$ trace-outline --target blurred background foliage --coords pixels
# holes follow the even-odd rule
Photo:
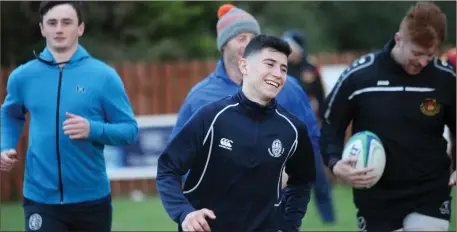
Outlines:
[[[150,60],[158,61],[215,58],[220,55],[216,48],[216,28],[218,7],[226,2],[193,1],[139,2],[135,1],[116,2],[100,1],[98,2],[85,2],[85,10],[86,31],[80,42],[96,57],[111,62]],[[357,2],[340,1],[264,2],[258,1],[250,2],[231,2],[248,11],[258,19],[264,33],[279,35],[290,29],[296,29],[306,34],[310,53],[323,52],[364,51],[378,49],[397,31],[399,23],[408,9],[414,2],[375,1]],[[19,64],[33,58],[32,50],[41,51],[45,45],[38,26],[39,21],[38,8],[40,2],[34,1],[1,1],[1,66]],[[456,34],[456,1],[451,1],[436,2],[446,14],[448,18],[448,36],[445,46],[455,46]]]

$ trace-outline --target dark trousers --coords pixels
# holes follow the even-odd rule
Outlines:
[[[112,214],[111,196],[109,195],[100,199],[92,201],[72,204],[56,205],[43,204],[24,198],[23,204],[25,220],[25,231],[36,232],[77,232],[111,232]]]
[[[357,222],[359,231],[371,232],[392,231],[403,228],[403,222],[407,214],[416,213],[448,221],[451,219],[451,208],[452,204],[451,187],[444,186],[432,190],[419,196],[413,197],[407,200],[396,200],[395,202],[381,201],[377,202],[372,200],[370,202],[360,201],[356,207],[358,209],[357,214]]]

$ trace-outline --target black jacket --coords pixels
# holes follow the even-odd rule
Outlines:
[[[321,134],[321,149],[324,161],[331,169],[340,158],[344,147],[343,141],[348,124],[353,120],[353,133],[365,130],[370,130],[379,136],[382,141],[386,151],[387,160],[384,173],[378,184],[366,191],[356,191],[356,199],[370,199],[399,198],[413,194],[419,194],[439,186],[446,187],[450,174],[450,158],[446,153],[447,143],[443,136],[445,124],[455,135],[456,117],[456,78],[452,67],[435,58],[417,75],[413,76],[407,74],[400,65],[393,60],[390,53],[395,41],[391,40],[386,45],[384,49],[378,52],[366,55],[355,61],[342,75],[326,100],[325,108],[322,114],[323,118]]]

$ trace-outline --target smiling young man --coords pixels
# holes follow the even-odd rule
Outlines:
[[[1,143],[0,170],[9,171],[17,161],[16,147],[24,126],[26,112],[30,112],[29,142],[26,157],[24,183],[24,201],[25,227],[26,231],[89,231],[106,232],[111,231],[111,222],[112,212],[109,180],[107,176],[103,152],[104,144],[119,145],[134,143],[138,132],[137,123],[121,80],[114,69],[99,60],[92,58],[86,50],[78,44],[78,38],[84,33],[84,25],[81,15],[81,1],[43,1],[40,6],[40,27],[42,34],[46,39],[46,48],[35,59],[17,67],[8,78],[7,95],[1,109]]]
[[[363,186],[371,183],[372,176],[364,173],[368,170],[356,170],[352,168],[349,160],[340,160],[344,145],[344,135],[349,122],[353,121],[353,133],[365,130],[372,131],[380,137],[385,148],[387,161],[383,176],[375,186],[369,189],[354,189],[354,201],[358,210],[357,219],[360,231],[391,231],[396,230],[419,231],[447,231],[451,214],[451,185],[455,185],[455,171],[451,171],[451,160],[447,154],[447,144],[442,135],[446,124],[455,136],[456,116],[456,80],[454,71],[450,65],[442,62],[435,56],[445,39],[446,17],[435,4],[420,2],[410,9],[400,25],[399,30],[381,51],[367,55],[355,61],[342,75],[327,99],[322,131],[321,144],[325,162],[335,174],[355,186]]]
[[[243,80],[238,63],[242,57],[246,46],[253,37],[261,33],[260,27],[256,19],[250,14],[242,9],[230,4],[224,4],[218,9],[217,36],[217,49],[221,52],[222,56],[217,63],[215,70],[192,88],[186,97],[178,113],[176,124],[173,129],[170,140],[182,129],[187,122],[197,111],[200,107],[230,95],[235,95],[240,89]],[[315,156],[316,168],[316,181],[313,187],[315,191],[315,196],[319,203],[319,208],[329,212],[333,212],[332,205],[331,189],[323,168],[319,147],[319,141],[320,133],[318,121],[306,94],[296,79],[288,75],[282,90],[276,98],[277,102],[288,111],[295,115],[306,124],[313,148]],[[333,221],[336,219],[331,215],[326,215],[327,221]],[[287,182],[287,175],[284,175],[284,187]],[[308,193],[308,202],[311,197],[311,188]]]
[[[250,41],[239,64],[243,79],[242,89],[236,94],[203,106],[171,141],[158,160],[157,186],[163,205],[172,219],[179,224],[179,230],[190,231],[298,231],[305,213],[308,200],[307,191],[315,179],[314,154],[305,124],[278,104],[275,98],[286,82],[287,66],[287,57],[290,53],[290,46],[278,37],[259,35]],[[283,203],[281,192],[281,180],[284,166],[289,178]],[[190,170],[183,190],[181,186],[181,177]]]

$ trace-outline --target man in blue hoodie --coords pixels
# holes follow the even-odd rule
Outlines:
[[[242,83],[242,76],[238,66],[238,62],[242,57],[245,47],[254,36],[260,34],[260,28],[257,21],[253,16],[239,8],[229,4],[225,4],[219,8],[218,14],[219,20],[217,24],[217,49],[222,52],[223,56],[218,62],[215,71],[191,89],[186,98],[178,113],[177,122],[170,137],[170,141],[178,133],[197,110],[204,105],[230,95],[235,95],[239,90]],[[316,185],[323,186],[319,189],[329,189],[328,181],[323,170],[323,165],[319,149],[319,140],[320,132],[316,117],[305,93],[296,79],[291,77],[287,79],[282,90],[276,98],[278,103],[305,123],[312,143],[315,155],[316,169]],[[331,191],[319,191],[324,194],[319,195],[329,200],[325,201],[331,203]],[[287,174],[284,179],[283,183],[287,183]],[[308,202],[310,198],[310,192],[308,192]],[[333,217],[328,219],[333,222]]]
[[[17,160],[16,147],[24,126],[26,112],[30,112],[29,141],[26,157],[23,195],[24,201],[25,227],[26,231],[111,231],[112,210],[109,180],[107,176],[103,151],[105,145],[122,145],[135,143],[138,131],[137,123],[122,82],[115,70],[101,61],[91,57],[85,49],[78,44],[78,38],[84,33],[84,25],[81,15],[81,2],[73,1],[64,2],[54,1],[43,1],[40,6],[40,27],[42,34],[46,39],[46,48],[33,60],[19,66],[10,75],[7,86],[7,95],[1,108],[1,157],[0,168],[4,171],[9,171]]]

